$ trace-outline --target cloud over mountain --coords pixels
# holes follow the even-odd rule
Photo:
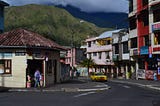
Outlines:
[[[93,12],[91,13],[96,12],[126,12],[124,13],[128,12],[128,0],[3,0],[7,2],[12,6],[12,5],[16,6],[28,4],[46,4],[61,5],[65,6],[70,5],[80,9],[81,11],[88,12]]]

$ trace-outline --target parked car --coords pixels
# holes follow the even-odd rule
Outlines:
[[[99,73],[94,72],[92,73],[91,73],[90,77],[92,81],[107,81],[108,80],[106,75],[104,75],[104,73],[97,72]]]

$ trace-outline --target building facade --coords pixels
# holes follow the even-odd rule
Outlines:
[[[149,68],[150,70],[154,70],[156,71],[153,71],[157,73],[157,77],[160,81],[160,0],[149,0],[149,17],[150,29],[149,34],[150,32],[151,45],[149,55],[150,53],[149,63],[150,61]]]
[[[119,40],[118,41],[119,37],[122,34],[124,34],[125,30],[121,29],[119,30],[107,31],[101,34],[100,36],[92,38],[88,38],[86,41],[87,43],[87,47],[86,51],[87,55],[87,58],[91,58],[96,64],[96,65],[92,71],[100,71],[104,72],[109,76],[107,77],[113,78],[113,77],[115,78],[119,76],[123,77],[122,76],[121,71],[119,70],[127,68],[126,67],[125,65],[121,67],[119,63],[118,65],[119,59],[121,59],[120,62],[123,58],[125,62],[126,58],[128,62],[129,58],[129,52],[127,55],[124,53],[122,53],[121,46],[124,45],[128,44],[128,38],[121,37],[120,43]],[[121,52],[121,54],[119,56],[119,52]],[[118,45],[123,44],[120,46]],[[128,48],[127,49],[128,51]],[[118,58],[119,57],[121,58]],[[123,71],[124,73],[124,70]]]
[[[60,73],[61,75],[60,68],[60,50],[63,50],[63,47],[60,46],[54,42],[50,40],[45,38],[38,34],[27,30],[22,29],[18,29],[7,32],[6,32],[0,35],[0,86],[9,87],[18,87],[22,88],[29,87],[28,85],[30,82],[30,87],[34,86],[34,73],[38,68],[42,76],[43,82],[43,86],[47,86],[51,84],[59,83],[60,81]]]
[[[3,1],[0,1],[0,32],[1,34],[4,30],[4,8],[5,6],[9,6],[9,4]]]
[[[133,69],[136,70],[136,74],[137,78],[147,79],[149,80],[153,80],[155,74],[160,74],[158,73],[159,61],[159,52],[158,41],[159,29],[160,23],[159,25],[160,20],[159,16],[160,5],[160,1],[158,0],[130,0],[129,15],[129,33],[130,51],[130,55],[131,61],[133,64]]]
[[[131,76],[131,72],[132,74],[130,67],[129,49],[128,45],[128,41],[129,37],[127,31],[123,29],[119,30],[117,33],[113,33],[112,35],[113,43],[112,41],[113,55],[113,60],[115,64],[116,69],[116,73],[114,75],[115,77],[120,78],[124,78],[129,79]]]

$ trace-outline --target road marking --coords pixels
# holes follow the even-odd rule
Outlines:
[[[123,86],[123,87],[129,89],[127,88],[132,88],[129,86],[125,86],[127,85]]]
[[[74,98],[84,96],[95,93],[97,92],[86,92],[88,93],[84,93],[77,95],[73,96],[76,97]]]
[[[99,88],[100,87],[108,87],[108,85],[104,85],[106,84],[102,85],[96,85],[95,87]]]

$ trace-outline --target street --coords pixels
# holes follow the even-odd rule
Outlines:
[[[151,90],[149,89],[137,87],[138,86],[124,84],[111,82],[106,82],[104,83],[112,87],[110,89],[102,91],[97,91],[77,92],[9,92],[1,93],[0,96],[0,106],[98,106],[102,105],[107,106],[160,106],[160,104],[154,105],[151,103],[160,103],[160,92]]]

